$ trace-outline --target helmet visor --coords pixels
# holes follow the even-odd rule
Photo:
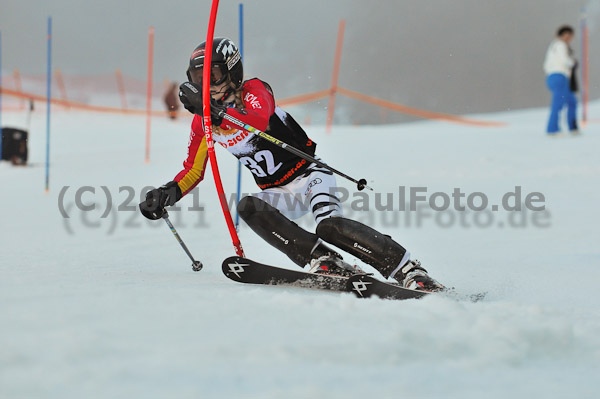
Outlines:
[[[228,74],[227,68],[225,64],[219,63],[217,64],[213,64],[211,68],[210,85],[218,85],[226,81]],[[189,71],[193,83],[202,84],[203,78],[203,66],[199,66],[201,67]]]

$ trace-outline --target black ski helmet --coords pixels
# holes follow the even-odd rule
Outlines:
[[[211,78],[211,84],[220,84],[228,77],[237,90],[240,87],[243,79],[243,67],[240,53],[238,48],[230,39],[221,37],[213,39],[212,54],[211,64],[213,68],[218,69],[223,78],[216,81]],[[191,55],[187,72],[187,75],[190,82],[192,81],[192,72],[203,68],[206,42],[203,42],[195,48]]]

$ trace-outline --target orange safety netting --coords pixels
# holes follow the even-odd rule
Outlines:
[[[429,111],[407,106],[357,92],[342,87],[338,87],[335,91],[329,89],[281,99],[277,101],[278,105],[283,106],[291,106],[300,105],[319,100],[336,93],[361,101],[394,111],[421,118],[427,119],[440,120],[467,125],[471,125],[483,127],[496,127],[507,126],[505,122],[486,121],[449,114]],[[87,104],[82,102],[52,98],[50,103],[69,108],[98,112],[137,115],[146,115],[147,111],[143,109],[122,108]],[[46,97],[41,95],[20,91],[3,88],[0,89],[4,95],[43,102],[47,101]],[[154,110],[150,112],[154,116],[167,116],[170,114],[166,111]],[[3,106],[7,109],[12,109],[17,107],[10,107]]]
[[[324,90],[316,92],[290,97],[284,98],[276,101],[279,106],[285,106],[300,105],[315,101],[326,97],[330,94],[330,90]]]
[[[359,93],[340,87],[336,90],[341,94],[355,99],[409,115],[421,118],[428,119],[441,120],[468,125],[474,125],[484,127],[503,126],[508,125],[503,122],[483,121],[450,114],[434,112],[406,106],[401,104],[395,103]]]
[[[70,101],[55,98],[51,98],[50,101],[53,104],[60,105],[69,108],[87,110],[96,112],[125,114],[144,115],[148,114],[146,110],[138,109],[128,109],[113,107],[93,105],[69,100]],[[47,97],[30,93],[7,89],[0,87],[2,94],[19,98],[30,99],[42,102],[47,102]],[[153,116],[164,116],[169,115],[167,111],[152,110],[151,112]]]

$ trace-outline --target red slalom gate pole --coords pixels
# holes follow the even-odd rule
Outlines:
[[[203,121],[205,138],[207,143],[208,153],[210,159],[212,171],[220,202],[232,240],[236,254],[243,257],[244,253],[232,219],[231,214],[226,199],[219,171],[212,136],[212,128],[210,110],[210,81],[212,50],[213,39],[219,0],[213,0],[212,3],[207,35],[205,50],[203,74]]]
[[[126,93],[125,88],[122,71],[120,69],[116,69],[115,72],[117,84],[121,99],[122,109],[126,110],[128,107],[127,108]]]
[[[342,49],[345,25],[345,20],[341,18],[339,25],[338,32],[335,55],[331,86],[329,99],[327,116],[326,123],[326,132],[331,132],[332,125],[334,113],[335,102],[335,98],[337,90]]]
[[[65,85],[62,73],[60,69],[56,69],[55,72],[55,77],[57,84],[58,87],[61,93],[61,99],[66,103],[64,104],[68,103],[68,99]],[[67,105],[63,107],[68,110],[71,108]]]
[[[20,73],[18,69],[13,70],[13,74],[15,82],[15,87],[16,91],[21,92],[22,92],[22,88],[21,77]],[[23,110],[25,109],[25,102],[24,98],[21,97],[19,100],[20,104],[20,109]]]
[[[152,97],[153,63],[153,55],[154,33],[154,28],[150,26],[148,36],[148,57],[147,90],[146,113],[146,133],[145,156],[145,162],[148,163],[150,162],[150,148],[151,126]]]

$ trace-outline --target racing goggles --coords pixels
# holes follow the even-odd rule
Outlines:
[[[226,81],[229,75],[226,64],[220,63],[214,63],[211,68],[210,81],[210,85],[213,86],[219,85]],[[192,82],[202,85],[203,77],[203,65],[198,68],[194,69],[190,71],[190,75]]]

